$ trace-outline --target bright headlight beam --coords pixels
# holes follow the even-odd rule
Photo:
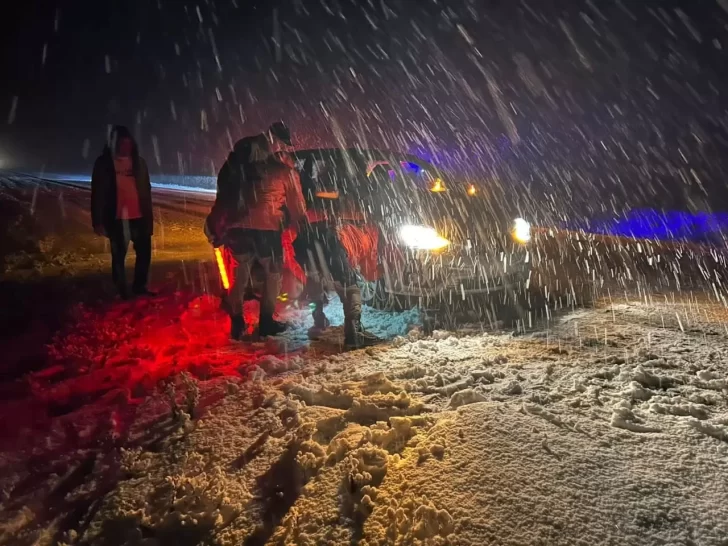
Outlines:
[[[513,236],[515,240],[521,243],[526,243],[530,241],[531,237],[531,226],[529,222],[522,218],[518,218],[514,220],[513,229]]]
[[[404,225],[399,230],[399,237],[403,244],[410,248],[420,250],[438,250],[444,248],[449,245],[449,241],[439,235],[435,229],[430,227],[419,225]]]

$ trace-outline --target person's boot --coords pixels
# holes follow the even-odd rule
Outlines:
[[[287,327],[285,323],[279,322],[273,319],[273,315],[275,311],[277,299],[280,291],[281,282],[281,278],[280,274],[271,272],[267,275],[260,304],[261,306],[260,310],[259,337],[275,336],[286,331]]]
[[[320,300],[315,302],[314,303],[314,309],[312,314],[314,322],[313,327],[309,329],[308,334],[309,339],[318,340],[326,329],[330,326],[330,322],[324,313],[324,300]]]
[[[344,330],[344,342],[347,349],[355,349],[373,346],[382,342],[380,338],[364,330],[361,324],[361,292],[358,286],[351,286],[343,290],[343,302],[345,319]]]
[[[125,286],[118,286],[117,289],[118,294],[121,300],[126,301],[130,300],[131,298],[128,288]]]
[[[232,306],[229,299],[227,292],[223,292],[220,297],[221,298],[220,305],[220,309],[227,314],[232,314]]]
[[[371,333],[364,330],[359,319],[350,319],[345,321],[345,333],[344,342],[347,349],[357,349],[369,347],[377,345],[383,342],[383,340]]]
[[[145,287],[135,287],[137,286],[133,287],[133,292],[135,296],[144,296],[153,297],[157,295],[157,292],[152,291]]]
[[[330,326],[330,322],[324,313],[324,303],[321,301],[317,301],[312,314],[314,322],[314,327],[321,330],[328,328]]]
[[[261,316],[259,326],[259,336],[261,337],[276,336],[286,331],[288,326],[285,323],[274,320],[272,316]]]
[[[246,326],[245,321],[243,315],[233,315],[231,318],[231,328],[230,337],[232,340],[239,341],[242,339],[244,334],[246,330]]]

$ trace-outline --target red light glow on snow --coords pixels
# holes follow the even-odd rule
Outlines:
[[[0,407],[0,441],[8,441],[24,429],[42,430],[56,422],[81,423],[98,421],[111,412],[130,410],[155,393],[161,382],[185,372],[204,385],[228,378],[248,378],[262,359],[274,357],[285,360],[304,348],[279,343],[275,340],[237,344],[229,340],[230,319],[220,307],[220,298],[207,295],[197,296],[188,292],[177,292],[149,299],[109,303],[93,309],[79,303],[65,329],[59,332],[49,346],[46,366],[41,370],[28,374],[27,379]],[[249,333],[257,328],[259,304],[255,301],[246,301],[244,314]]]

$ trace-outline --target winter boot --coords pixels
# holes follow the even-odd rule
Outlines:
[[[259,326],[259,336],[261,337],[276,336],[286,331],[288,326],[284,323],[275,320],[270,316],[261,316]]]
[[[231,318],[231,331],[230,336],[232,340],[239,341],[241,340],[245,332],[246,328],[244,317],[241,315],[233,315]]]
[[[317,301],[312,314],[314,322],[314,328],[322,330],[326,329],[330,326],[330,322],[324,313],[324,303],[321,301]]]
[[[119,286],[117,289],[118,294],[121,300],[126,301],[130,300],[131,296],[127,287],[125,286]]]
[[[232,311],[232,307],[227,291],[221,294],[220,309],[227,314],[232,314],[233,310]]]
[[[325,330],[330,326],[330,322],[323,312],[325,299],[323,299],[314,302],[314,309],[312,314],[314,322],[313,326],[308,331],[308,337],[312,340],[317,340],[321,338]]]
[[[287,324],[273,320],[273,317],[281,285],[281,274],[271,271],[266,274],[260,305],[259,337],[275,336],[283,332],[287,329]]]
[[[133,292],[135,296],[142,296],[153,297],[157,295],[157,292],[149,290],[148,288],[144,287],[134,287]]]
[[[361,292],[358,286],[351,286],[344,289],[340,295],[342,296],[345,317],[344,332],[345,333],[344,342],[347,349],[354,349],[368,347],[381,343],[382,340],[370,333],[365,331],[361,324]]]
[[[371,333],[363,329],[360,320],[354,319],[345,321],[345,333],[344,342],[347,349],[357,349],[369,347],[377,345],[384,341]]]

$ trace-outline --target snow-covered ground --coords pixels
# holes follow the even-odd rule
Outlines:
[[[347,353],[338,351],[341,334],[336,328],[322,342],[307,342],[308,312],[292,308],[280,310],[295,327],[287,336],[274,342],[233,344],[226,340],[227,323],[214,298],[205,293],[204,267],[187,264],[156,275],[163,290],[157,298],[121,304],[107,300],[69,305],[63,324],[52,334],[44,361],[26,374],[5,382],[2,409],[5,436],[0,462],[0,544],[243,544],[359,545],[725,544],[728,536],[728,319],[720,286],[710,269],[707,290],[646,289],[635,272],[635,285],[601,292],[593,308],[564,310],[537,316],[526,333],[488,322],[422,337],[416,314],[368,311],[364,321],[392,341],[380,347]],[[192,225],[197,219],[168,211],[165,222]],[[329,312],[336,326],[342,321],[335,300]],[[168,243],[170,249],[182,248],[184,238]],[[79,278],[85,269],[71,269],[70,277]],[[667,287],[672,270],[669,275],[654,284]]]

